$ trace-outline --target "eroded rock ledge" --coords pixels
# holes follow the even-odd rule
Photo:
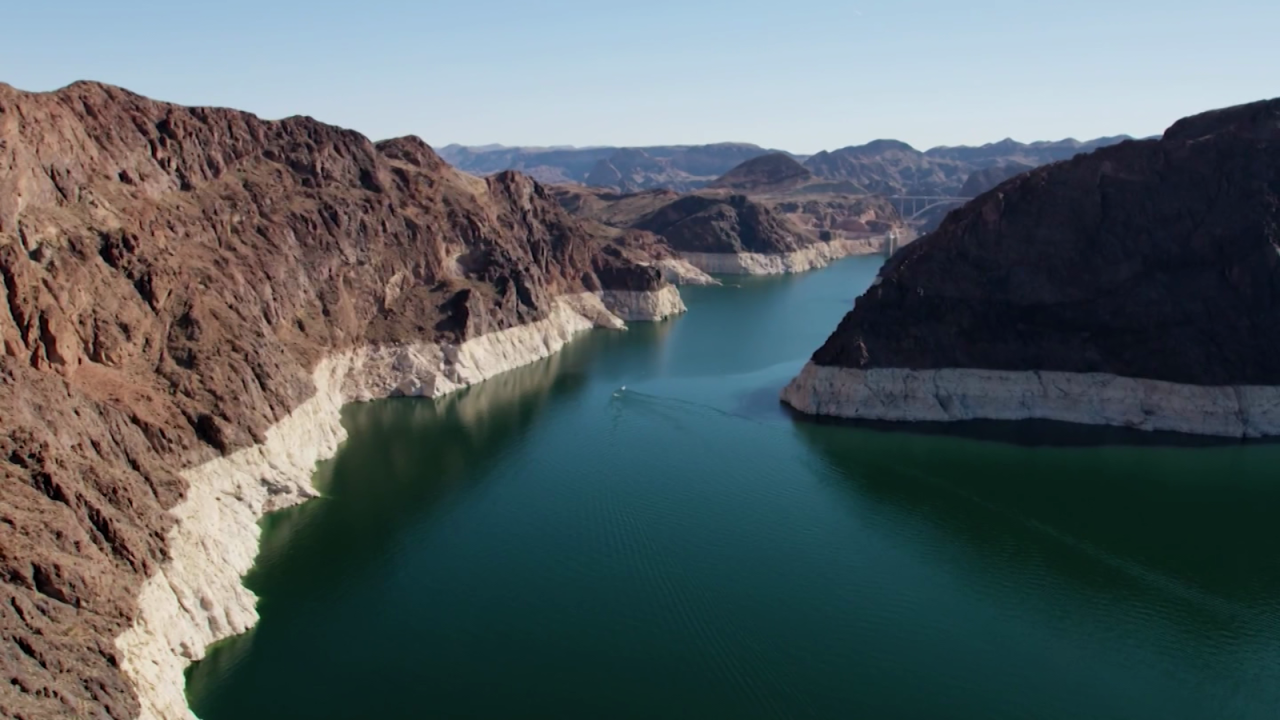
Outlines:
[[[1277,401],[1280,389],[1280,99],[1201,114],[1175,123],[1159,140],[1129,141],[1019,175],[952,213],[937,231],[897,251],[797,379],[783,392],[783,400],[806,413],[895,421],[1012,420],[1035,418],[1234,437],[1280,435]]]

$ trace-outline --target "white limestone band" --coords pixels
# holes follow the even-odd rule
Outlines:
[[[802,272],[825,267],[835,260],[856,255],[871,255],[884,252],[886,240],[880,236],[856,240],[841,239],[816,244],[788,253],[765,254],[759,253],[709,253],[681,252],[679,256],[703,272],[716,274],[759,275],[771,275]]]
[[[678,257],[660,259],[656,264],[665,280],[676,285],[719,285],[720,283],[702,270],[696,267],[686,260]]]
[[[959,368],[919,370],[889,368],[864,370],[809,364],[782,391],[782,400],[805,414],[883,421],[948,422],[970,420],[1019,420],[1036,419],[1226,437],[1251,438],[1280,435],[1280,386],[1202,386],[1104,374],[1039,371],[1009,371]]]
[[[652,321],[661,320],[682,313],[687,309],[677,289],[673,286],[667,286],[656,291],[624,291],[608,290],[603,292],[601,296],[603,303],[608,310],[625,321]]]

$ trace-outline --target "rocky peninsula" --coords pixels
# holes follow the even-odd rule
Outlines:
[[[560,207],[540,184],[511,171],[480,179],[454,170],[414,136],[381,142],[301,116],[270,122],[236,110],[168,105],[101,83],[77,83],[52,93],[28,93],[0,84],[0,272],[8,301],[0,319],[0,479],[0,634],[0,716],[27,718],[189,718],[182,670],[211,644],[255,623],[254,598],[239,581],[256,556],[260,514],[315,496],[310,480],[316,461],[333,453],[345,435],[337,411],[346,402],[396,395],[438,396],[549,355],[582,330],[666,317],[685,308],[657,258],[645,258],[643,245],[610,246]]]
[[[1280,435],[1280,159],[1280,99],[1205,113],[1178,121],[1158,139],[1126,142],[1016,176],[951,214],[937,231],[897,252],[796,379],[782,393],[783,400],[803,413],[872,420],[932,421],[1041,419],[1231,437]]]
[[[818,180],[794,159],[784,154],[772,154],[750,160],[727,173],[707,189],[683,195],[666,189],[624,194],[579,186],[556,186],[554,192],[564,207],[581,218],[621,232],[640,232],[657,237],[679,260],[703,273],[767,275],[814,270],[846,256],[882,253],[891,245],[889,234],[900,230],[900,218],[887,199],[845,195],[837,188]]]

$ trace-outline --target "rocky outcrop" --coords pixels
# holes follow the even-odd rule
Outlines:
[[[786,191],[812,180],[813,174],[799,162],[786,153],[770,153],[747,161],[737,166],[710,184],[709,188],[742,191]]]
[[[592,326],[621,327],[607,303],[637,318],[677,311],[678,298],[655,266],[604,253],[601,241],[529,178],[510,172],[479,179],[453,170],[416,137],[379,142],[301,116],[271,123],[233,110],[172,106],[99,84],[79,83],[53,93],[26,93],[0,85],[0,271],[8,301],[0,319],[0,596],[0,715],[15,717],[184,717],[181,667],[211,640],[242,630],[252,619],[252,600],[237,580],[255,554],[256,513],[310,496],[310,467],[341,439],[336,410],[342,402],[391,394],[436,395],[552,353],[574,333]]]
[[[663,190],[629,194],[620,194],[604,190],[584,188],[580,186],[555,186],[549,189],[564,208],[581,219],[584,225],[600,239],[607,253],[620,253],[633,264],[657,266],[666,281],[679,285],[704,285],[719,284],[715,280],[682,258],[659,235],[630,227],[638,217],[642,217],[680,196],[676,193]]]
[[[551,190],[564,207],[577,215],[616,245],[638,248],[635,260],[646,265],[652,257],[667,279],[678,284],[702,284],[713,281],[706,274],[774,274],[805,271],[827,265],[833,260],[852,255],[884,252],[890,231],[898,231],[901,219],[886,199],[805,192],[805,185],[781,195],[748,195],[720,190],[706,190],[683,196],[665,190],[623,194],[579,187],[558,186]]]
[[[836,237],[832,231],[802,229],[789,219],[773,210],[770,204],[754,200],[743,195],[716,196],[690,195],[665,206],[638,222],[637,226],[661,235],[682,259],[706,273],[763,275],[802,272],[823,267],[840,258],[883,252],[887,242],[887,233],[859,233],[849,237]]]
[[[1158,140],[1130,141],[1018,176],[952,213],[937,231],[898,252],[782,397],[803,412],[882,420],[1047,419],[1241,437],[1280,434],[1280,170],[1280,99],[1207,113],[1177,122]]]
[[[784,220],[773,213],[767,206],[753,201],[744,195],[721,196],[689,195],[667,204],[636,223],[634,227],[662,236],[671,247],[683,255],[690,253],[786,253],[801,249],[814,241],[801,235]]]
[[[677,289],[668,282],[663,268],[652,264],[641,264],[627,257],[635,249],[617,245],[605,245],[595,259],[595,273],[607,289],[602,292],[600,297],[608,311],[626,321],[646,321],[661,320],[686,311]],[[708,284],[715,282],[707,278]]]
[[[604,233],[608,239],[606,243],[602,243],[601,258],[619,257],[628,267],[654,267],[664,281],[677,285],[718,285],[717,281],[690,263],[669,247],[662,238],[644,231],[626,230],[610,232],[606,229]],[[636,288],[633,283],[626,283],[619,277],[619,285],[626,284],[632,289],[642,289],[646,291],[657,291],[662,288],[646,285],[642,288]]]

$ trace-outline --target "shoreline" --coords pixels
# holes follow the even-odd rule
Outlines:
[[[257,521],[266,514],[319,496],[312,483],[317,463],[334,455],[346,437],[339,413],[344,404],[394,396],[439,397],[552,355],[580,333],[593,328],[626,329],[614,306],[632,320],[659,320],[685,310],[676,287],[667,287],[655,292],[617,291],[560,296],[550,316],[536,322],[491,333],[454,345],[425,342],[365,347],[338,352],[321,360],[312,373],[315,394],[266,430],[264,442],[214,459],[180,473],[189,484],[188,497],[169,511],[176,521],[168,536],[169,559],[142,586],[137,597],[138,614],[130,628],[114,639],[122,657],[121,667],[134,685],[141,707],[139,720],[196,720],[186,698],[185,667],[203,658],[210,644],[247,631],[257,623],[256,597],[241,581],[257,559],[261,530]]]
[[[836,260],[851,256],[881,254],[885,252],[885,239],[879,236],[858,240],[839,239],[819,243],[788,253],[715,253],[679,252],[680,257],[698,270],[710,274],[737,275],[773,275],[803,272],[825,267]]]
[[[1244,439],[1280,435],[1280,386],[1203,386],[1099,373],[1079,373],[1048,371],[1011,371],[957,368],[922,370],[891,368],[863,370],[809,363],[781,392],[781,401],[807,415],[894,422],[960,422],[968,420],[1041,420]]]

